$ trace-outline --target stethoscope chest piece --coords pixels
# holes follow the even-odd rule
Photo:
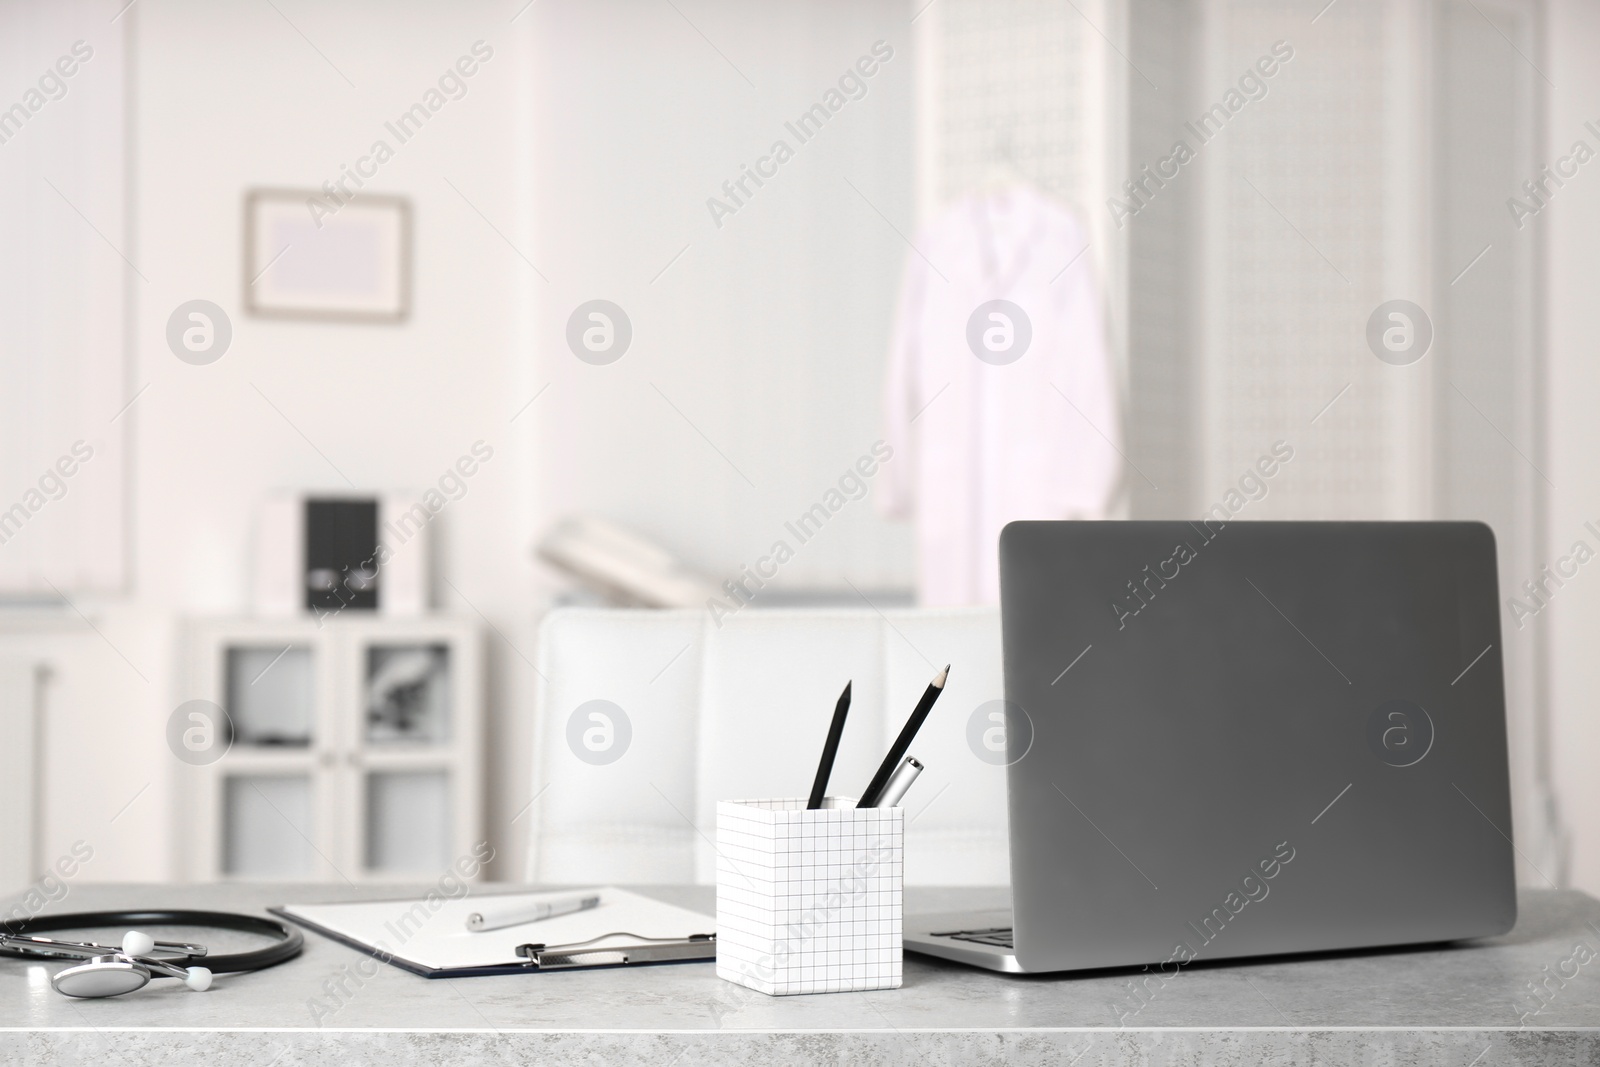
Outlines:
[[[100,998],[120,995],[140,989],[151,980],[151,971],[139,963],[112,955],[94,957],[84,963],[60,971],[51,978],[52,987],[58,992],[70,997],[85,998]]]

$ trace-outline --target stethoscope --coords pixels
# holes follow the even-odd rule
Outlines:
[[[140,989],[156,976],[181,979],[190,990],[203,991],[209,988],[214,974],[252,971],[274,966],[300,954],[304,938],[298,930],[273,920],[234,913],[181,910],[83,912],[0,922],[0,955],[28,958],[62,958],[88,961],[62,970],[51,977],[52,988],[64,995],[81,998],[112,997]],[[156,940],[137,929],[129,929],[119,947],[36,936],[39,932],[73,929],[137,926],[199,926],[264,935],[274,939],[272,944],[247,952],[212,957],[204,945]]]

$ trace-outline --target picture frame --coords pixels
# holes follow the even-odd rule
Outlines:
[[[401,196],[365,194],[339,202],[317,190],[258,188],[245,195],[242,279],[242,306],[248,315],[269,318],[399,324],[410,315],[412,216],[409,200]]]

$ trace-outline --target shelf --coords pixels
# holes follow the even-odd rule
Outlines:
[[[264,879],[431,880],[480,840],[482,815],[482,649],[475,620],[439,617],[397,619],[346,611],[340,619],[214,619],[193,621],[187,630],[185,697],[215,701],[229,713],[232,744],[217,760],[178,769],[191,803],[180,805],[190,870],[197,879]]]

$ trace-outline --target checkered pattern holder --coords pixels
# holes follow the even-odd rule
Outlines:
[[[804,798],[722,802],[717,806],[717,972],[719,977],[771,995],[887,989],[902,985],[902,908],[904,811],[900,808],[857,809],[852,800],[828,797],[820,810],[807,810]]]

